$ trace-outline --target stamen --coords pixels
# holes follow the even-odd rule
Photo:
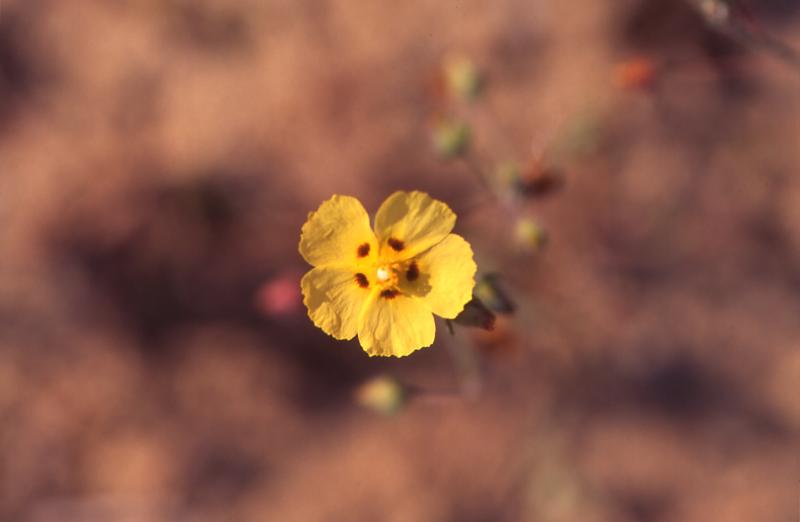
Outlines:
[[[379,282],[385,282],[389,280],[391,276],[390,270],[384,267],[379,267],[376,272],[376,275]]]
[[[406,272],[406,279],[411,282],[417,280],[419,276],[419,269],[416,262],[412,261]]]
[[[366,257],[369,254],[370,250],[370,244],[368,243],[362,243],[357,249],[357,256],[360,258]]]
[[[389,238],[387,242],[391,248],[398,252],[404,249],[404,245],[405,246],[403,241],[396,238]]]
[[[399,293],[399,291],[395,289],[385,289],[379,294],[381,298],[391,299],[395,298]]]
[[[356,273],[355,276],[355,280],[358,285],[362,288],[367,288],[369,287],[369,283],[368,279],[365,274],[361,273]]]

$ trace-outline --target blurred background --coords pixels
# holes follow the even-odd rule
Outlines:
[[[127,0],[104,1],[0,0],[0,521],[50,521],[786,521],[798,519],[800,400],[800,59],[800,4],[794,0],[447,1]],[[372,213],[388,193],[418,188],[448,202],[460,217],[456,229],[472,243],[478,261],[484,302],[499,313],[492,331],[458,325],[452,335],[439,323],[435,345],[404,359],[370,359],[355,342],[336,342],[312,325],[300,300],[298,282],[307,267],[296,250],[305,215],[334,193],[356,195]]]

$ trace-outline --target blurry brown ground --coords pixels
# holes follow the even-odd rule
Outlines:
[[[777,60],[712,32],[679,0],[375,2],[371,1],[0,1],[0,520],[6,521],[578,521],[787,521],[798,519],[800,397],[800,75]],[[421,189],[449,202],[460,215],[458,230],[473,242],[481,270],[501,272],[520,308],[482,364],[482,390],[474,399],[449,394],[464,379],[450,354],[476,346],[473,332],[461,329],[451,339],[440,325],[436,345],[403,360],[368,359],[355,342],[336,342],[312,326],[303,309],[269,314],[257,305],[260,287],[278,277],[295,281],[306,268],[295,249],[304,216],[333,193],[356,194],[371,211],[395,189]],[[461,164],[438,161],[430,151],[427,126],[433,106],[429,86],[444,55],[466,53],[488,74],[485,96],[469,110],[482,162],[527,156],[578,130],[589,134],[587,150],[559,157],[568,183],[561,194],[528,207],[550,232],[548,249],[532,256],[513,254],[510,223],[489,204],[473,210],[485,194]],[[388,373],[423,392],[395,417],[380,417],[353,404],[353,388],[377,373]],[[758,26],[800,47],[797,1],[750,1]],[[622,91],[614,81],[615,64],[641,54],[659,66],[656,85],[642,91]]]

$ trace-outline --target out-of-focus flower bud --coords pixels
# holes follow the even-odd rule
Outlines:
[[[300,275],[296,272],[291,271],[279,275],[267,281],[259,288],[255,299],[257,309],[266,316],[283,316],[292,314],[298,312],[301,308],[302,301],[299,282]]]
[[[474,295],[490,310],[499,314],[511,314],[515,310],[515,306],[505,291],[501,287],[498,274],[487,274],[479,279],[474,290]]]
[[[469,146],[471,135],[469,126],[464,123],[444,119],[435,122],[433,126],[432,139],[435,150],[439,156],[445,159],[449,159],[459,156],[465,152]]]
[[[564,187],[564,177],[561,171],[554,167],[545,165],[541,158],[531,160],[526,168],[522,168],[514,161],[505,161],[499,164],[495,170],[495,178],[500,186],[511,189],[515,195],[533,198],[547,196],[555,193]]]
[[[476,296],[471,301],[467,303],[462,311],[453,321],[458,325],[476,327],[486,330],[493,330],[495,322],[495,314],[485,305]]]
[[[726,1],[720,0],[695,0],[701,13],[706,19],[709,22],[716,25],[723,25],[729,22],[730,16],[730,6]]]
[[[499,163],[495,168],[494,173],[494,177],[498,184],[503,187],[515,187],[519,181],[520,177],[520,166],[516,161],[510,160],[506,160]]]
[[[407,397],[407,393],[404,387],[395,379],[389,376],[381,375],[372,378],[365,382],[356,389],[355,394],[355,400],[360,406],[384,415],[391,415],[396,413],[404,406]]]
[[[524,252],[536,252],[546,245],[547,239],[547,234],[537,222],[530,218],[520,218],[515,225],[514,234],[515,240],[519,248]]]
[[[475,99],[480,93],[483,83],[480,73],[472,60],[462,55],[454,55],[445,59],[443,66],[443,73],[446,87],[449,93],[453,98],[468,101]]]
[[[653,86],[657,77],[657,69],[655,64],[649,57],[639,56],[624,61],[617,64],[614,69],[614,80],[617,87],[624,90],[646,90]]]
[[[564,187],[564,176],[557,168],[543,165],[540,161],[533,161],[527,169],[520,171],[520,175],[517,181],[516,187],[519,193],[527,197],[541,197],[550,195],[555,193]]]

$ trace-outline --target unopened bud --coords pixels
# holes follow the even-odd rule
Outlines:
[[[529,218],[520,218],[515,225],[514,236],[516,241],[521,250],[525,252],[535,252],[541,249],[547,243],[547,237],[546,233],[537,222]]]
[[[499,314],[510,314],[515,310],[515,306],[507,294],[502,288],[499,282],[499,276],[496,274],[487,274],[478,281],[475,287],[474,293],[477,298],[491,310]]]
[[[434,147],[437,153],[443,158],[447,159],[456,157],[464,153],[469,146],[471,135],[469,126],[463,123],[445,120],[434,123],[432,138]]]
[[[699,0],[698,5],[701,12],[708,22],[717,25],[724,25],[729,21],[730,13],[730,8],[727,3],[722,0]]]
[[[498,184],[503,187],[515,187],[520,179],[520,168],[517,162],[510,160],[506,160],[499,163],[494,170],[494,177]]]
[[[652,87],[656,79],[657,70],[653,61],[647,57],[639,56],[622,62],[616,65],[614,69],[614,80],[617,87],[624,90],[643,90]]]
[[[484,305],[479,298],[473,297],[473,299],[467,303],[462,311],[453,321],[458,325],[476,327],[486,330],[493,330],[495,322],[495,314]]]
[[[448,92],[455,98],[468,101],[476,98],[480,92],[482,87],[482,79],[480,74],[473,61],[464,56],[459,55],[449,57],[445,60],[443,68],[444,77]]]
[[[394,378],[387,376],[378,376],[370,379],[359,386],[355,393],[356,402],[363,407],[378,413],[385,415],[391,415],[396,413],[402,408],[405,403],[406,397],[406,391],[402,385]]]

